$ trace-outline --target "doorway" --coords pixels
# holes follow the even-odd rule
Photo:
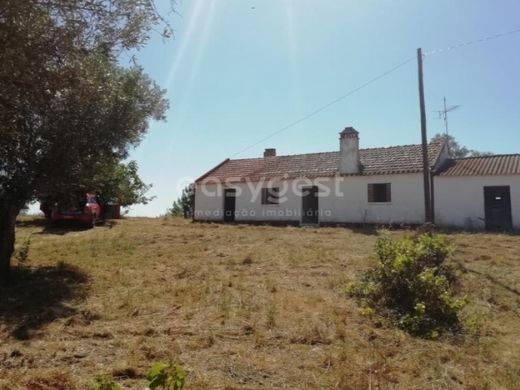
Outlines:
[[[313,186],[311,187],[302,187],[302,224],[319,224],[319,207],[318,186]]]
[[[510,186],[490,186],[488,187],[484,187],[485,211],[485,221],[487,230],[512,230],[512,212],[511,207]]]
[[[224,192],[224,221],[227,222],[234,222],[235,220],[236,202],[236,190],[234,189],[225,189]]]

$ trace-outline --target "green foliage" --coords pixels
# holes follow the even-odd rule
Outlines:
[[[185,218],[190,218],[193,214],[193,205],[194,201],[193,186],[188,184],[183,190],[180,198],[173,202],[172,208],[168,209],[168,214],[172,216],[182,216]]]
[[[163,119],[167,104],[162,90],[136,65],[123,67],[118,61],[122,51],[142,47],[149,38],[149,32],[158,24],[168,26],[157,12],[154,1],[128,0],[124,1],[86,0],[25,1],[5,0],[0,27],[0,51],[4,55],[0,72],[0,166],[0,200],[10,200],[19,208],[39,194],[58,190],[62,187],[79,185],[85,177],[85,173],[96,161],[113,159],[118,162],[127,157],[129,147],[136,146],[147,131],[149,119]]]
[[[170,365],[162,362],[158,362],[153,364],[146,376],[147,384],[147,389],[154,390],[183,390],[184,388],[186,375],[184,369],[178,365]],[[95,380],[91,390],[122,390],[121,386],[108,375],[100,375],[95,378]]]
[[[122,206],[127,206],[135,204],[146,204],[153,199],[144,195],[151,189],[151,185],[145,184],[138,175],[138,166],[136,161],[131,161],[127,164],[121,163],[109,168],[108,172],[98,173],[93,179],[98,182],[92,186],[93,190],[100,195],[103,200],[108,200],[112,198],[118,198]]]
[[[172,206],[169,210],[168,208],[167,214],[172,216],[177,217],[183,216],[183,210],[181,205],[179,201],[177,200],[178,201],[174,201]]]
[[[444,330],[456,331],[460,330],[458,313],[466,302],[453,296],[452,288],[456,280],[453,270],[444,262],[452,253],[452,249],[447,242],[445,236],[424,234],[414,238],[407,238],[400,240],[393,240],[389,238],[379,239],[376,245],[376,252],[380,263],[368,272],[359,283],[349,285],[347,289],[348,294],[359,299],[363,306],[374,310],[378,313],[393,319],[398,325],[412,334],[429,338],[437,338]]]
[[[0,73],[0,234],[9,238],[0,242],[0,278],[7,279],[15,232],[13,222],[22,207],[34,199],[47,199],[50,195],[75,193],[93,179],[98,164],[115,169],[127,158],[131,148],[138,145],[148,130],[150,120],[163,120],[168,106],[164,91],[135,63],[122,66],[121,54],[135,52],[149,40],[151,32],[162,26],[164,36],[169,36],[172,30],[168,23],[159,13],[154,0],[51,0],[2,0],[0,23],[0,51],[2,58]]]
[[[480,308],[466,313],[463,319],[463,323],[464,331],[467,337],[476,339],[480,338],[484,331],[485,325],[489,318],[489,314],[486,309]]]
[[[467,157],[471,157],[486,156],[494,153],[488,152],[482,152],[470,149],[464,146],[459,144],[454,137],[448,134],[443,134],[437,133],[431,140],[431,142],[446,141],[448,145],[451,157],[456,158]]]
[[[92,385],[92,390],[121,390],[121,386],[114,381],[113,379],[106,375],[101,375],[96,378],[93,387]]]
[[[108,160],[104,160],[94,161],[92,165],[89,169],[91,172],[86,173],[83,180],[78,181],[79,185],[70,184],[61,188],[61,192],[55,189],[45,194],[40,194],[39,199],[42,204],[52,204],[56,202],[63,204],[67,202],[71,196],[71,188],[73,193],[82,195],[86,192],[93,192],[97,194],[100,200],[101,204],[105,204],[115,198],[117,198],[121,206],[125,207],[137,204],[146,204],[154,198],[145,196],[152,186],[143,182],[138,173],[138,166],[135,161],[131,161],[125,164],[112,159]]]
[[[157,362],[152,366],[146,377],[149,382],[148,387],[152,390],[158,389],[167,390],[181,390],[184,388],[185,378],[185,372],[181,366],[176,365],[172,366],[161,362]]]

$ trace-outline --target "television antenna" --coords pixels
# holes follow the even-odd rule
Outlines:
[[[437,112],[439,116],[438,120],[439,119],[443,119],[445,124],[445,133],[447,139],[449,135],[448,117],[448,113],[453,111],[461,107],[460,105],[447,106],[446,96],[445,98],[444,96],[444,109],[442,110],[438,110]]]

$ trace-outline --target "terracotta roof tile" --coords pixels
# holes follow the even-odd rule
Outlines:
[[[222,163],[197,180],[197,182],[210,178],[215,181],[230,181],[235,182],[248,180],[253,181],[266,180],[277,177],[291,178],[304,177],[330,177],[338,174],[339,152],[318,153],[246,159],[227,160]],[[421,145],[406,145],[383,148],[360,149],[361,175],[372,175],[422,172],[422,150]],[[429,158],[431,167],[435,164],[443,147],[443,143],[430,143],[429,148]]]
[[[500,175],[520,175],[520,154],[511,154],[509,155],[498,155],[452,159],[451,159],[446,162],[438,174],[441,176],[469,176]]]

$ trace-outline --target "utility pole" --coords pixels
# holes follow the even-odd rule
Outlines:
[[[423,59],[422,48],[417,48],[418,70],[419,92],[420,103],[421,123],[422,148],[423,166],[424,193],[425,211],[425,223],[432,223],[433,221],[431,202],[430,172],[428,153],[427,125],[426,120],[426,113],[424,92],[423,69]]]

